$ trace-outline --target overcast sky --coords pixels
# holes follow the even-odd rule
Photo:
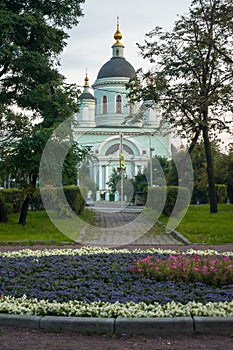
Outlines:
[[[186,14],[192,0],[146,0],[142,1],[130,0],[87,0],[83,7],[84,17],[80,18],[80,23],[73,30],[69,32],[70,37],[67,45],[61,57],[61,63],[60,72],[67,78],[67,82],[84,85],[85,69],[87,69],[91,86],[96,79],[98,72],[102,65],[112,57],[112,51],[111,46],[115,41],[113,37],[116,30],[116,19],[118,15],[120,19],[120,29],[123,36],[122,41],[125,47],[125,58],[137,69],[147,67],[147,63],[139,56],[139,51],[135,43],[144,43],[145,34],[152,30],[156,26],[161,26],[165,29],[170,29],[177,18],[178,14]]]

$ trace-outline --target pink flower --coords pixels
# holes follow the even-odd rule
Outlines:
[[[197,271],[195,272],[200,272],[200,268],[195,268],[197,267],[193,268],[193,270]]]

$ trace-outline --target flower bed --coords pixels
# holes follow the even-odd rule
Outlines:
[[[233,316],[233,285],[230,279],[223,283],[208,283],[208,280],[196,279],[179,279],[168,277],[169,271],[164,272],[164,278],[156,278],[153,274],[143,273],[137,270],[137,264],[145,263],[145,257],[148,262],[147,266],[151,267],[150,263],[156,262],[168,266],[172,261],[179,265],[178,261],[187,264],[181,265],[186,267],[196,261],[204,261],[208,266],[207,261],[211,261],[215,268],[221,265],[221,261],[228,264],[229,276],[233,275],[232,266],[233,252],[220,253],[212,251],[197,252],[192,250],[179,255],[177,252],[151,249],[146,251],[135,250],[131,252],[127,250],[112,250],[96,248],[84,248],[77,250],[51,250],[37,251],[25,250],[17,252],[0,254],[0,308],[0,312],[20,314],[81,316],[104,317],[162,317],[185,316]],[[213,274],[220,271],[214,271],[210,269]],[[173,273],[179,269],[173,268]],[[136,269],[131,268],[133,265]]]
[[[205,283],[208,285],[219,287],[229,284],[233,284],[233,259],[228,256],[203,256],[196,254],[191,256],[188,254],[179,254],[175,255],[171,255],[166,259],[150,256],[134,261],[134,266],[130,268],[131,272],[143,274],[142,275],[157,281],[167,281],[171,280],[177,282],[200,282]]]

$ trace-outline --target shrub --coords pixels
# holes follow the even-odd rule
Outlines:
[[[191,203],[194,204],[207,204],[208,202],[208,187],[205,188],[205,190],[201,190],[196,187],[198,186],[194,186],[193,189],[192,198]]]
[[[148,188],[148,192],[147,205],[153,209],[158,209],[163,201],[164,201],[164,197],[166,194],[166,199],[165,204],[162,211],[165,216],[170,216],[171,214],[174,216],[178,216],[180,212],[184,210],[189,205],[190,199],[190,193],[188,189],[184,187],[178,186],[160,186],[158,187],[150,187]],[[179,200],[177,203],[177,198],[178,192],[179,191]],[[175,212],[172,212],[175,206],[176,204],[176,207]]]
[[[193,189],[192,200],[192,204],[201,203],[199,204],[204,204],[209,203],[208,194],[208,186],[206,186],[205,190],[199,190],[195,185]],[[220,204],[226,203],[227,197],[227,185],[223,184],[216,184],[216,188],[217,202]]]
[[[1,189],[0,192],[2,194],[3,202],[4,202],[8,212],[19,213],[24,198],[22,190],[16,188],[12,188],[10,189]]]
[[[30,209],[36,211],[44,210],[44,208],[40,193],[40,190],[38,189],[37,188],[31,199],[30,205]]]
[[[66,197],[67,201],[72,209],[76,215],[80,214],[84,208],[86,204],[87,190],[87,188],[82,187],[82,192],[81,192],[79,187],[75,186],[64,186],[64,193]]]
[[[5,222],[5,224],[8,220],[7,216],[7,212],[4,201],[3,196],[0,192],[0,222]]]
[[[217,202],[220,204],[226,203],[227,197],[227,185],[221,184],[217,184],[216,187]]]
[[[71,216],[70,210],[67,205],[63,200],[63,190],[66,199],[69,205],[75,214],[78,215],[82,212],[86,204],[87,188],[82,188],[82,190],[76,186],[66,186],[62,187],[64,188],[60,187],[43,188],[43,197],[46,201],[46,208],[51,209],[58,208],[57,212],[59,217],[64,217]]]

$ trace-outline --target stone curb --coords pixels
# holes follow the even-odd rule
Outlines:
[[[83,334],[94,334],[92,333],[103,334],[130,335],[150,335],[159,336],[182,335],[207,334],[229,335],[233,335],[233,317],[192,317],[154,318],[126,318],[120,317],[116,318],[105,318],[52,316],[13,315],[0,313],[0,326],[15,327],[33,329],[39,329],[51,331],[74,331]]]
[[[126,334],[124,335],[132,335],[136,334],[138,335],[142,334],[147,335],[164,336],[181,334],[179,335],[192,335],[194,330],[193,327],[193,321],[191,317],[175,317],[173,318],[117,318],[116,321],[115,333],[118,335]]]
[[[36,329],[40,329],[40,324],[41,316],[24,315],[20,315],[6,314],[0,313],[0,326],[8,326],[24,328]]]
[[[159,221],[157,221],[161,224],[166,228],[166,233],[168,233],[172,235],[178,240],[182,242],[182,243],[188,245],[192,243],[185,237],[180,233],[179,232],[175,230],[170,227],[166,226],[163,222]]]

